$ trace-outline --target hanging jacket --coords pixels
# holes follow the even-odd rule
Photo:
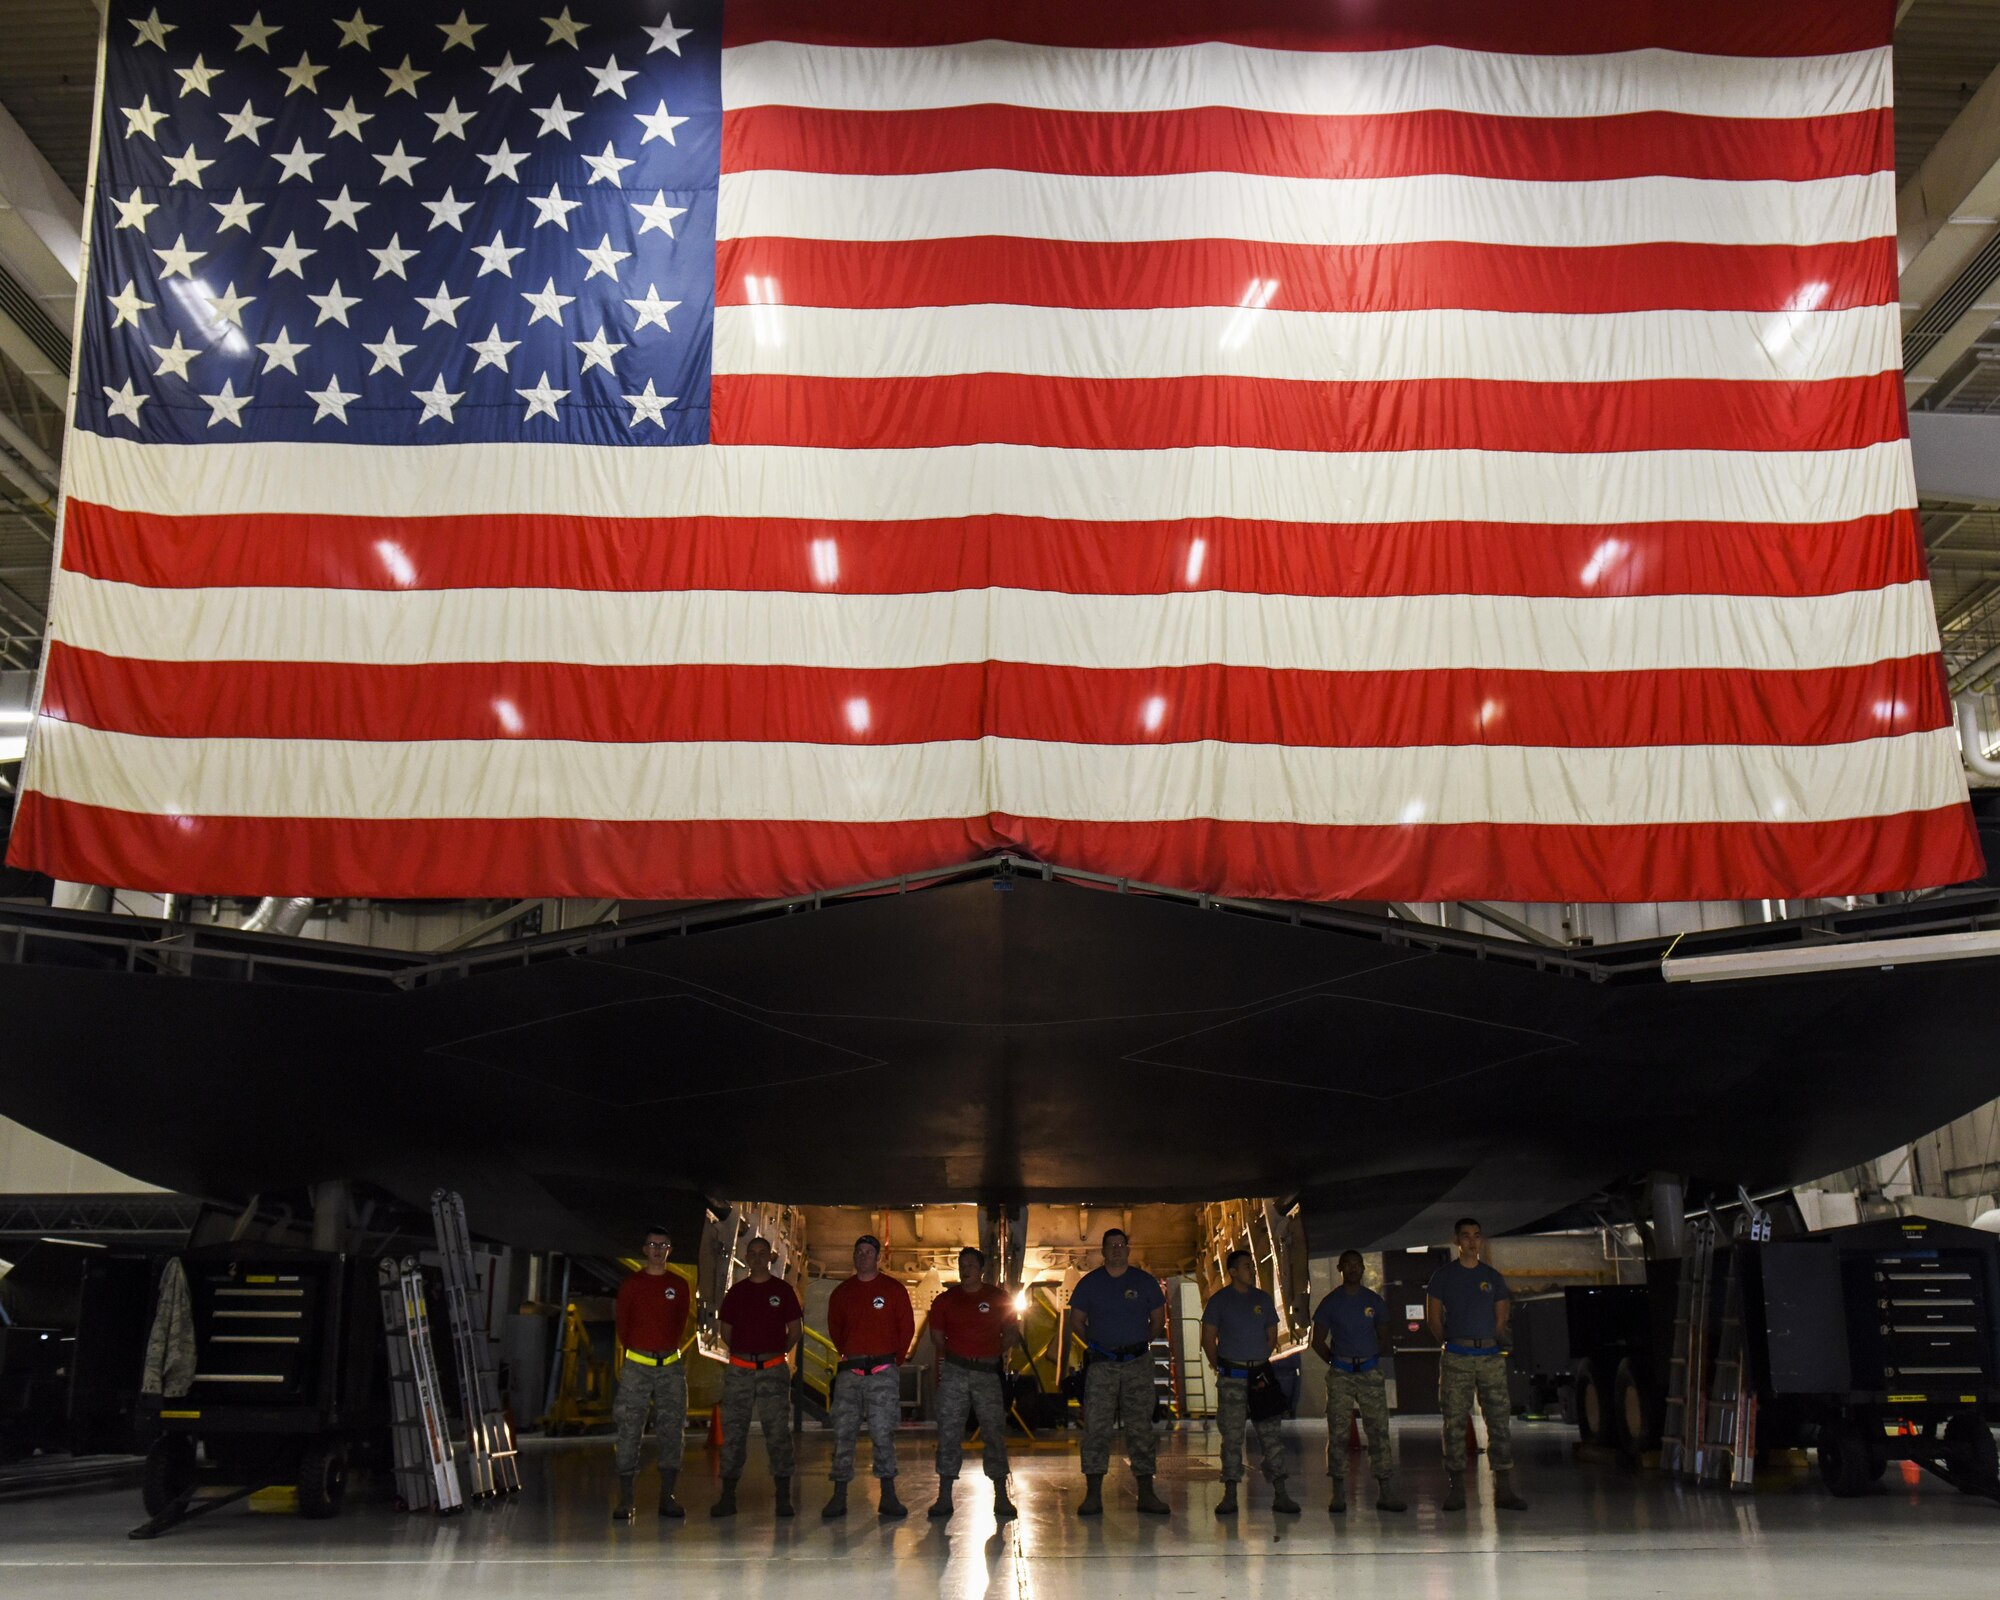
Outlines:
[[[185,1397],[192,1388],[196,1367],[196,1352],[190,1293],[185,1271],[179,1257],[168,1261],[161,1279],[148,1343],[142,1380],[142,1393],[172,1399]]]

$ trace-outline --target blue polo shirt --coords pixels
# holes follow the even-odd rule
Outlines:
[[[1272,1296],[1260,1286],[1243,1292],[1229,1284],[1212,1296],[1204,1308],[1203,1323],[1217,1330],[1217,1353],[1220,1360],[1233,1365],[1253,1364],[1267,1360],[1270,1352],[1268,1330],[1278,1323]]]
[[[1335,1357],[1350,1360],[1365,1360],[1377,1357],[1380,1351],[1379,1329],[1388,1323],[1388,1306],[1377,1292],[1363,1286],[1351,1294],[1343,1287],[1336,1288],[1322,1299],[1313,1315],[1315,1328],[1325,1333],[1326,1341]]]
[[[1166,1304],[1160,1281],[1140,1268],[1129,1266],[1123,1274],[1114,1278],[1102,1266],[1083,1276],[1070,1293],[1069,1307],[1087,1313],[1089,1323],[1087,1336],[1089,1343],[1108,1350],[1149,1343],[1153,1311]]]
[[[1491,1340],[1498,1337],[1497,1306],[1512,1297],[1506,1281],[1499,1272],[1483,1262],[1468,1268],[1455,1259],[1436,1270],[1426,1290],[1429,1297],[1437,1299],[1444,1306],[1445,1341]]]

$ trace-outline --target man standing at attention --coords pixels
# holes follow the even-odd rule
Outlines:
[[[1114,1425],[1122,1412],[1126,1448],[1137,1486],[1137,1510],[1165,1516],[1171,1509],[1153,1492],[1156,1446],[1153,1420],[1156,1398],[1151,1342],[1165,1336],[1166,1298],[1158,1279],[1129,1265],[1129,1239],[1122,1229],[1113,1228],[1102,1237],[1103,1265],[1079,1279],[1068,1300],[1071,1328],[1087,1343],[1082,1460],[1087,1489],[1077,1515],[1097,1516],[1103,1513],[1102,1482],[1108,1469]]]
[[[752,1415],[761,1423],[775,1485],[775,1516],[792,1517],[791,1484],[796,1465],[790,1425],[790,1353],[800,1336],[804,1311],[791,1286],[770,1272],[772,1249],[767,1239],[753,1237],[744,1251],[750,1274],[726,1292],[719,1311],[719,1334],[730,1352],[722,1396],[721,1496],[709,1514],[720,1519],[736,1514],[736,1490],[745,1465]]]
[[[1202,1349],[1218,1374],[1218,1419],[1221,1436],[1223,1496],[1215,1509],[1218,1516],[1237,1515],[1237,1484],[1242,1476],[1250,1378],[1260,1368],[1265,1367],[1279,1339],[1279,1321],[1271,1295],[1256,1283],[1254,1259],[1248,1250],[1235,1250],[1227,1258],[1228,1283],[1207,1301],[1202,1320]],[[1286,1491],[1287,1461],[1281,1418],[1270,1416],[1254,1423],[1262,1452],[1263,1469],[1273,1491],[1273,1510],[1279,1513],[1296,1514],[1301,1510]]]
[[[900,1368],[914,1341],[914,1314],[904,1285],[878,1270],[882,1244],[871,1235],[864,1235],[853,1245],[854,1276],[835,1287],[828,1304],[828,1336],[839,1353],[832,1404],[835,1445],[832,1468],[832,1495],[822,1512],[823,1520],[847,1515],[847,1489],[853,1477],[858,1436],[865,1415],[871,1441],[873,1470],[879,1481],[879,1515],[898,1519],[908,1513],[896,1494],[895,1432],[900,1420]]]
[[[926,1318],[926,1332],[942,1358],[937,1401],[938,1437],[936,1459],[941,1491],[928,1516],[938,1520],[952,1516],[954,1487],[962,1461],[968,1411],[977,1418],[982,1443],[984,1471],[994,1485],[995,1520],[1004,1521],[1018,1514],[1005,1491],[1009,1468],[1006,1438],[1007,1411],[1002,1380],[1005,1351],[1023,1343],[1011,1299],[1003,1290],[984,1281],[985,1255],[969,1245],[958,1253],[959,1280],[934,1298]]]
[[[1431,1333],[1442,1342],[1440,1393],[1447,1493],[1440,1509],[1454,1512],[1465,1508],[1464,1472],[1472,1467],[1466,1456],[1466,1433],[1475,1396],[1486,1421],[1496,1509],[1527,1510],[1526,1502],[1513,1492],[1511,1477],[1510,1403],[1504,1347],[1509,1325],[1510,1291],[1502,1275],[1482,1261],[1483,1235],[1477,1219],[1461,1218],[1453,1227],[1457,1258],[1437,1269],[1427,1288],[1427,1318]]]
[[[1313,1350],[1329,1364],[1327,1383],[1328,1466],[1331,1483],[1330,1513],[1338,1515],[1346,1511],[1345,1479],[1350,1421],[1359,1412],[1377,1484],[1377,1507],[1384,1512],[1403,1512],[1407,1506],[1392,1490],[1392,1464],[1385,1377],[1379,1366],[1388,1338],[1388,1308],[1381,1296],[1363,1285],[1364,1261],[1358,1250],[1342,1253],[1338,1263],[1342,1282],[1321,1301],[1313,1316]]]
[[[617,1380],[613,1411],[616,1432],[615,1465],[620,1487],[613,1520],[630,1520],[634,1514],[634,1493],[647,1417],[651,1411],[658,1444],[661,1484],[660,1517],[681,1518],[685,1513],[673,1496],[682,1452],[687,1406],[686,1378],[681,1359],[682,1342],[695,1296],[691,1284],[669,1267],[670,1237],[665,1227],[653,1227],[644,1235],[644,1266],[621,1284],[616,1300],[616,1336],[625,1358]]]

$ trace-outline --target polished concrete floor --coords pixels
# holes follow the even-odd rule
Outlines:
[[[1410,1418],[1397,1431],[1412,1510],[1397,1518],[1358,1508],[1337,1519],[1325,1512],[1324,1426],[1295,1424],[1302,1517],[1275,1518],[1261,1480],[1233,1523],[1215,1518],[1217,1459],[1214,1433],[1202,1425],[1164,1436],[1158,1484],[1175,1511],[1171,1519],[1137,1517],[1129,1475],[1114,1471],[1105,1518],[1082,1522],[1075,1440],[1017,1452],[1015,1492],[1023,1517],[996,1529],[987,1485],[969,1460],[956,1518],[935,1524],[922,1515],[935,1493],[931,1432],[907,1430],[900,1441],[908,1521],[885,1525],[872,1512],[874,1481],[844,1523],[821,1523],[828,1435],[810,1428],[802,1440],[803,1516],[777,1524],[755,1454],[740,1518],[716,1523],[705,1514],[717,1491],[714,1455],[691,1442],[681,1483],[686,1522],[660,1521],[649,1469],[635,1525],[610,1523],[611,1458],[605,1440],[527,1444],[525,1493],[499,1507],[443,1521],[366,1501],[324,1524],[233,1507],[146,1544],[123,1536],[142,1516],[130,1488],[0,1505],[0,1593],[30,1597],[277,1597],[281,1600],[482,1596],[572,1600],[661,1594],[887,1600],[923,1595],[1024,1600],[1317,1595],[1431,1597],[1795,1596],[1805,1600],[2000,1593],[2000,1507],[1891,1468],[1881,1494],[1835,1502],[1809,1474],[1770,1480],[1748,1496],[1681,1489],[1658,1478],[1572,1457],[1573,1432],[1551,1425],[1517,1425],[1520,1486],[1533,1508],[1501,1517],[1485,1502],[1453,1517],[1438,1512],[1442,1483],[1435,1427]]]

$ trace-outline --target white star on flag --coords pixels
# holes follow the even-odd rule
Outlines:
[[[199,53],[190,67],[173,69],[183,82],[182,95],[197,94],[208,96],[210,83],[223,69],[206,67],[202,57]]]
[[[534,227],[538,228],[546,223],[555,222],[563,231],[568,232],[568,213],[582,205],[581,201],[568,201],[563,198],[559,186],[553,183],[547,197],[525,196],[527,203],[537,209],[538,215]]]
[[[418,347],[413,343],[400,343],[391,325],[380,342],[373,343],[363,342],[360,347],[375,357],[375,363],[369,370],[369,375],[388,369],[403,376],[402,357]]]
[[[587,249],[578,246],[578,252],[589,264],[589,269],[586,273],[585,282],[601,274],[609,276],[615,284],[618,280],[617,263],[630,258],[632,253],[614,249],[607,233],[602,237],[598,246]]]
[[[430,391],[412,390],[413,396],[423,402],[424,410],[418,420],[419,425],[435,417],[448,424],[453,423],[452,409],[463,396],[463,392],[449,393],[445,391],[443,378],[440,371]]]
[[[231,380],[226,379],[221,391],[215,394],[196,394],[198,398],[211,408],[211,416],[207,425],[211,428],[224,421],[240,429],[242,425],[240,413],[250,400],[251,394],[235,395]]]
[[[504,341],[495,322],[485,340],[468,343],[468,348],[478,353],[479,358],[473,369],[474,373],[490,365],[498,367],[504,374],[507,370],[507,357],[522,341]]]
[[[349,186],[343,184],[339,195],[334,198],[319,198],[317,202],[328,212],[325,227],[328,231],[343,226],[358,233],[358,215],[360,211],[367,209],[372,202],[356,200],[351,197]]]
[[[642,31],[648,34],[652,41],[648,49],[648,55],[664,48],[677,56],[681,55],[679,40],[690,34],[692,29],[674,27],[671,13],[667,13],[659,26],[642,27]]]
[[[230,130],[223,141],[225,145],[240,137],[246,139],[254,146],[262,147],[257,130],[263,126],[269,125],[274,119],[258,115],[255,111],[253,102],[247,98],[243,106],[237,113],[224,115],[221,119]]]
[[[493,80],[491,92],[504,88],[520,92],[522,88],[521,78],[533,63],[515,64],[510,51],[503,58],[502,62],[497,65],[482,68]]]
[[[556,407],[556,402],[570,394],[570,390],[550,388],[548,374],[544,371],[534,389],[516,389],[517,394],[529,402],[522,421],[532,420],[537,414],[545,414],[552,420],[559,420]]]
[[[468,22],[466,11],[462,8],[456,21],[448,24],[435,24],[446,36],[446,43],[442,48],[446,51],[456,46],[462,46],[470,50],[474,49],[474,35],[485,28],[486,24]]]
[[[147,217],[154,211],[159,209],[159,204],[144,200],[142,189],[135,186],[129,199],[120,200],[113,196],[110,203],[118,210],[117,228],[137,228],[144,232]]]
[[[347,421],[345,409],[348,404],[359,398],[359,393],[341,390],[337,377],[330,377],[325,388],[319,391],[305,390],[306,397],[316,402],[315,423],[331,416],[344,425]]]
[[[241,330],[243,309],[254,302],[257,297],[238,295],[232,279],[221,296],[211,294],[207,297],[216,316]]]
[[[160,276],[162,280],[177,274],[192,280],[192,267],[207,253],[188,249],[184,233],[177,235],[173,245],[163,249],[154,246],[154,252],[161,261]]]
[[[614,94],[621,98],[626,98],[624,83],[637,75],[636,71],[619,68],[617,58],[614,53],[602,67],[586,68],[586,72],[596,80],[597,86],[593,91],[593,97],[608,93]]]
[[[557,294],[552,276],[546,280],[544,290],[537,292],[522,292],[522,297],[531,306],[530,326],[541,320],[551,320],[560,325],[562,307],[574,302],[575,297]]]
[[[355,44],[366,53],[370,48],[369,39],[373,32],[380,31],[380,25],[367,24],[362,12],[358,8],[353,17],[345,21],[336,20],[334,25],[341,30],[341,39],[337,49]]]
[[[260,247],[272,257],[273,263],[270,274],[272,278],[288,274],[303,278],[302,268],[305,259],[317,253],[316,249],[300,247],[297,243],[295,232],[291,232],[282,245]]]
[[[362,139],[362,125],[374,119],[375,114],[359,111],[351,94],[343,108],[325,108],[332,124],[331,138],[349,134],[358,141]]]
[[[482,265],[477,276],[482,277],[494,271],[511,278],[511,259],[524,252],[525,247],[510,247],[506,245],[502,231],[496,229],[493,240],[488,245],[473,245],[470,251],[481,258]]]
[[[664,191],[659,190],[651,202],[632,202],[631,207],[643,219],[638,231],[640,236],[655,228],[664,233],[670,238],[674,237],[673,219],[686,213],[687,208],[666,205]]]
[[[374,276],[377,280],[389,274],[408,281],[403,264],[419,254],[418,250],[400,247],[399,233],[393,235],[385,247],[371,247],[368,251],[379,263]]]
[[[208,202],[218,213],[217,233],[225,232],[232,228],[241,228],[246,233],[250,232],[250,218],[252,213],[265,207],[265,202],[246,202],[240,185],[228,202]]]
[[[301,89],[316,94],[316,79],[328,68],[314,65],[310,60],[309,54],[302,52],[299,62],[292,67],[278,69],[288,80],[287,97]]]
[[[191,361],[205,352],[197,348],[190,348],[184,345],[180,333],[177,329],[169,346],[149,346],[160,361],[153,374],[158,378],[171,374],[184,380],[188,379],[188,366]]]
[[[463,233],[462,214],[473,208],[473,202],[457,202],[453,191],[449,186],[440,200],[419,202],[433,214],[427,231],[433,231],[443,225]]]
[[[200,172],[215,164],[214,160],[198,158],[195,145],[191,141],[185,152],[179,157],[170,159],[167,163],[174,184],[185,183],[200,188]]]
[[[238,52],[254,48],[269,55],[268,40],[281,30],[281,26],[271,26],[263,24],[261,11],[257,11],[248,24],[237,24],[231,25],[240,37],[240,44],[236,47]]]
[[[444,111],[423,113],[427,118],[433,122],[436,128],[435,139],[455,138],[463,140],[465,127],[473,120],[475,113],[458,109],[456,97],[452,97]]]
[[[414,303],[426,309],[427,315],[422,327],[427,328],[439,322],[456,327],[456,308],[465,303],[469,296],[453,297],[449,295],[448,284],[441,281],[436,295],[428,297],[414,296]]]
[[[272,158],[284,168],[283,176],[277,181],[282,182],[295,178],[301,178],[311,183],[313,165],[325,157],[323,152],[309,152],[305,150],[302,138],[298,138],[290,152],[273,152]]]
[[[319,313],[315,320],[315,327],[330,320],[348,326],[347,311],[360,302],[360,297],[347,297],[342,294],[339,282],[336,278],[325,295],[308,294],[306,298],[318,308]]]
[[[658,394],[652,379],[648,378],[643,390],[638,394],[624,393],[621,398],[635,408],[627,428],[635,428],[642,420],[651,422],[664,429],[663,409],[672,404],[678,396]]]
[[[566,5],[558,18],[544,17],[540,19],[550,30],[546,44],[565,43],[577,48],[579,33],[590,24],[574,21]]]
[[[376,154],[371,157],[383,168],[381,182],[385,184],[393,180],[400,181],[413,187],[412,171],[426,158],[407,154],[403,141],[399,139],[393,152],[386,154]]]
[[[597,155],[582,154],[581,159],[592,169],[592,175],[588,182],[593,185],[601,181],[617,184],[623,169],[635,164],[632,159],[618,157],[613,141],[607,140],[603,152]]]
[[[681,302],[677,300],[663,300],[658,296],[656,287],[649,283],[646,296],[642,299],[626,299],[625,303],[632,308],[637,315],[634,331],[639,331],[650,325],[657,325],[662,331],[671,332],[666,317],[667,312],[677,307]]]
[[[134,281],[129,278],[120,294],[105,296],[117,313],[112,324],[113,328],[129,324],[136,328],[140,311],[153,309],[157,303],[143,300],[137,294]]]
[[[416,84],[420,80],[431,75],[429,71],[414,68],[410,57],[406,54],[399,67],[381,69],[388,81],[385,99],[399,92],[407,93],[413,100],[417,98]]]
[[[176,30],[179,25],[161,22],[156,6],[145,20],[130,19],[137,33],[135,47],[150,43],[165,51],[165,35]]]
[[[490,183],[503,178],[510,181],[518,181],[517,170],[520,164],[528,158],[531,152],[513,152],[505,141],[493,154],[476,153],[476,158],[488,167],[486,182]]]
[[[534,114],[540,121],[537,137],[545,136],[553,132],[568,140],[572,137],[568,125],[582,116],[583,112],[567,110],[564,106],[559,93],[547,107],[531,108]]]
[[[663,98],[652,113],[634,113],[634,118],[642,124],[647,130],[641,141],[642,145],[657,138],[671,145],[677,144],[674,129],[690,120],[688,117],[671,116]]]
[[[121,386],[115,389],[108,385],[101,386],[109,404],[109,416],[114,419],[122,418],[137,426],[139,422],[139,409],[149,397],[136,392],[131,381],[128,377]]]
[[[599,330],[589,341],[571,341],[583,357],[583,363],[580,372],[587,372],[593,367],[600,367],[609,372],[615,372],[613,357],[618,353],[628,348],[627,344],[608,340],[605,327],[601,324]]]
[[[143,97],[139,106],[119,108],[129,124],[124,134],[128,139],[136,134],[149,139],[156,139],[155,130],[158,123],[168,117],[166,112],[153,110],[149,95]]]
[[[309,343],[290,342],[287,328],[281,326],[274,341],[261,342],[256,346],[267,357],[266,372],[282,369],[297,375],[296,356],[310,348]]]

